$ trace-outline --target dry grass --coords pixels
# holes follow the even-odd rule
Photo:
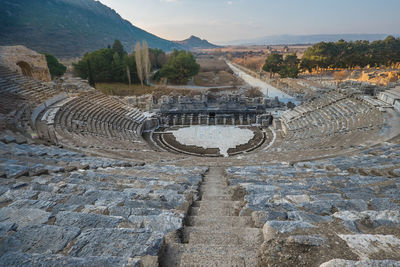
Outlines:
[[[268,56],[247,56],[243,58],[234,58],[232,61],[235,63],[240,65],[257,72],[260,71],[265,63],[266,57]]]
[[[109,95],[124,96],[140,96],[148,94],[151,94],[158,88],[154,87],[146,86],[142,87],[141,85],[130,85],[122,83],[98,83],[97,85],[96,83],[96,88],[105,94]]]
[[[199,74],[195,77],[194,81],[196,85],[201,86],[211,87],[218,86],[231,86],[240,85],[241,83],[233,74],[233,72],[224,60],[219,59],[218,57],[212,56],[201,56],[197,58],[197,61],[200,65],[200,70]]]
[[[241,83],[234,75],[229,72],[224,71],[220,71],[216,73],[214,72],[202,72],[197,75],[194,80],[195,84],[199,86],[211,87],[222,86],[232,86],[241,85]]]
[[[340,82],[346,79],[347,77],[348,79],[349,73],[345,70],[341,71],[339,71],[334,73],[333,76],[335,80]]]
[[[213,56],[201,56],[196,59],[197,62],[200,66],[200,72],[217,72],[221,71],[232,72],[228,65],[227,65],[225,61]]]

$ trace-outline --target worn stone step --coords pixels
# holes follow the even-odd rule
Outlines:
[[[238,214],[237,210],[235,208],[231,207],[219,208],[221,207],[210,208],[196,207],[192,207],[191,210],[191,216],[209,216],[213,217],[218,216],[234,216]]]
[[[245,259],[243,257],[233,256],[228,257],[226,256],[216,256],[212,257],[212,258],[207,255],[200,255],[186,254],[186,253],[182,255],[180,262],[180,267],[214,267],[212,266],[219,267],[245,267],[246,265]]]
[[[257,250],[251,250],[235,246],[216,246],[204,244],[169,244],[166,248],[165,255],[162,266],[235,266],[248,266],[246,267],[257,266]]]
[[[185,227],[183,234],[185,243],[194,244],[224,245],[235,245],[243,247],[253,247],[258,248],[258,244],[260,244],[263,240],[262,230],[255,228],[233,228],[223,229],[215,231],[208,228],[200,227]]]
[[[210,192],[218,190],[220,191],[224,191],[228,190],[228,189],[227,185],[217,184],[209,184],[207,185],[202,185],[201,190],[201,191],[206,192]]]
[[[200,201],[196,201],[193,203],[193,207],[202,207],[206,208],[211,207],[216,207],[223,208],[227,207],[240,208],[241,204],[242,204],[241,201],[231,201],[223,200],[219,201],[209,200],[204,200]]]
[[[221,216],[217,217],[203,216],[189,216],[187,222],[189,226],[207,226],[213,229],[220,229],[226,227],[251,227],[253,224],[252,218],[248,216],[241,217],[235,216]]]
[[[230,201],[231,199],[230,195],[226,195],[220,194],[222,195],[202,195],[202,200],[217,201],[223,200],[224,201]]]

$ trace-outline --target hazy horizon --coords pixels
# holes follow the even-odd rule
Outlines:
[[[400,9],[400,1],[394,0],[338,0],[329,3],[315,0],[304,0],[300,2],[296,0],[273,1],[269,0],[199,0],[99,0],[104,4],[114,9],[124,18],[136,26],[156,35],[169,40],[182,40],[194,35],[217,44],[224,44],[238,40],[259,38],[274,35],[304,35],[327,34],[400,34],[398,27],[400,23],[400,18],[397,14]]]

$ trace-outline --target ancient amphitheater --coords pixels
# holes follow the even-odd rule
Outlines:
[[[32,61],[22,58],[1,59],[0,72],[0,266],[325,266],[400,266],[400,121],[398,88],[380,95],[380,99],[366,96],[355,90],[329,90],[289,111],[279,102],[253,99],[251,103],[236,96],[211,102],[205,107],[201,98],[176,100],[165,97],[157,115],[148,114],[118,98],[102,94],[81,81],[48,83],[46,73],[36,65],[42,60],[36,53]],[[235,147],[226,147],[224,153],[216,147],[204,147],[194,144],[182,144],[174,131],[201,126],[220,125],[246,131],[250,136]],[[274,108],[278,113],[259,112]]]

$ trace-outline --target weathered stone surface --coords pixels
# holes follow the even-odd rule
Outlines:
[[[45,210],[54,206],[55,204],[56,206],[56,202],[50,201],[40,200],[36,200],[20,199],[22,200],[17,200],[12,203],[8,206],[9,208],[20,209],[38,209]]]
[[[69,252],[69,255],[77,257],[100,256],[131,257],[150,255],[154,256],[157,255],[161,245],[163,237],[162,233],[153,232],[143,229],[102,229],[99,228],[95,229],[90,229],[83,231],[75,241]]]
[[[18,224],[19,228],[30,225],[43,224],[47,222],[51,216],[51,214],[42,210],[38,209],[28,209],[24,208],[20,209],[6,207],[0,209],[0,222],[12,222]]]
[[[316,228],[315,227],[315,226],[309,223],[301,221],[269,221],[267,222],[266,222],[263,228],[263,232],[264,238],[265,240],[269,240],[275,238],[276,235],[280,233],[289,233],[298,229]]]
[[[19,165],[12,164],[5,166],[6,171],[6,175],[8,179],[13,179],[18,178],[22,176],[28,176],[29,174],[29,167]]]
[[[257,212],[252,212],[252,214],[251,215],[256,227],[261,228],[262,228],[267,221],[275,221],[275,220],[279,221],[283,221],[288,219],[288,216],[286,212],[268,211],[255,211]]]
[[[400,211],[393,211],[387,210],[385,211],[366,211],[362,212],[348,211],[343,211],[333,214],[334,217],[347,221],[367,220],[373,223],[375,227],[383,225],[388,226],[396,226],[400,224]]]
[[[302,221],[306,222],[313,223],[330,222],[334,220],[333,219],[331,216],[323,216],[315,214],[299,211],[291,211],[293,212],[288,212],[288,219],[291,220],[298,221]]]
[[[400,261],[388,260],[367,260],[355,261],[339,259],[334,259],[330,261],[322,264],[321,263],[320,267],[390,267],[399,267],[400,265]]]
[[[317,246],[321,246],[327,243],[328,240],[326,238],[319,235],[297,235],[295,236],[291,236],[288,238],[288,242],[291,243],[299,244],[300,245]]]
[[[10,222],[6,223],[0,223],[0,239],[9,232],[12,231],[16,231],[18,227],[18,225],[14,223]]]
[[[47,63],[45,56],[27,48],[25,46],[19,45],[17,46],[0,46],[0,62],[8,68],[14,71],[17,71],[24,75],[28,76],[44,81],[51,81],[51,78]],[[17,64],[18,62],[23,69],[21,69]],[[22,61],[25,64],[21,64]]]
[[[23,266],[43,266],[56,267],[60,266],[75,267],[95,267],[102,266],[106,267],[123,266],[137,267],[141,266],[141,260],[138,258],[130,258],[110,257],[106,256],[102,257],[86,257],[82,258],[74,257],[69,257],[58,254],[57,255],[41,254],[28,254],[17,252],[10,252],[3,255],[0,259],[0,266],[8,266],[12,267]]]
[[[8,236],[5,240],[1,241],[0,254],[3,254],[7,252],[19,251],[29,253],[57,253],[63,249],[69,242],[79,235],[81,229],[73,227],[60,227],[49,225],[37,225],[33,226],[29,226],[19,229],[15,234]]]
[[[144,228],[152,230],[150,231],[155,231],[165,233],[170,232],[174,230],[180,229],[183,225],[183,214],[178,214],[171,212],[167,211],[163,211],[161,214],[157,215],[141,216],[133,215],[129,217],[129,221],[134,224],[136,228]]]
[[[362,234],[358,235],[337,235],[343,239],[352,250],[356,254],[362,259],[369,259],[369,257],[382,251],[384,251],[387,258],[400,258],[400,240],[394,236],[390,235],[375,235]]]
[[[123,217],[108,216],[96,214],[80,213],[76,212],[60,211],[56,216],[55,225],[62,226],[72,226],[77,227],[81,229],[96,228],[116,228],[123,221]]]

